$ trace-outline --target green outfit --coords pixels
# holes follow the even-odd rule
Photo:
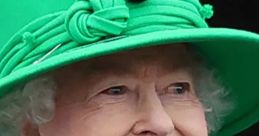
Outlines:
[[[230,87],[231,95],[235,100],[236,108],[231,114],[224,119],[224,125],[216,135],[223,136],[231,136],[247,128],[259,120],[259,88],[258,84],[259,70],[259,35],[246,31],[224,28],[210,28],[204,20],[210,18],[213,13],[212,6],[208,5],[201,5],[198,0],[139,0],[139,2],[127,0],[79,0],[75,1],[71,0],[0,0],[0,7],[0,98],[10,92],[11,88],[27,81],[49,71],[80,61],[96,57],[136,48],[162,45],[168,43],[190,43],[201,54],[211,67],[215,68],[225,85]]]

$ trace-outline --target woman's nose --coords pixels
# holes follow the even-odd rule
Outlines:
[[[137,109],[137,113],[138,117],[136,123],[135,123],[133,128],[133,132],[135,135],[144,136],[169,136],[172,132],[174,129],[174,125],[171,118],[165,110],[156,92],[156,91],[149,90],[149,91],[139,95],[139,101]]]

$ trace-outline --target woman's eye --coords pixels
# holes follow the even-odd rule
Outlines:
[[[185,82],[178,82],[180,83],[175,83],[171,85],[167,88],[167,93],[169,93],[175,95],[184,95],[186,93],[190,91],[190,87],[189,83]]]
[[[122,95],[126,93],[128,89],[126,88],[128,87],[122,86],[115,86],[117,87],[112,87],[107,89],[103,91],[102,90],[102,94],[111,95]]]

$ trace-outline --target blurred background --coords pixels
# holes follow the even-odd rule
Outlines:
[[[222,27],[227,27],[243,29],[259,33],[259,1],[257,0],[201,0],[202,3],[208,3],[213,5],[215,13],[213,17],[209,20],[208,21],[211,26]]]
[[[201,0],[202,3],[208,3],[213,5],[215,13],[213,17],[207,22],[213,27],[226,27],[231,28],[242,29],[259,33],[259,0]],[[258,123],[246,130],[235,136],[259,136],[259,121]]]

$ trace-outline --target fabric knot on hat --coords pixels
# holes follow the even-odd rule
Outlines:
[[[213,6],[209,4],[207,4],[203,5],[204,6],[200,9],[200,13],[204,19],[209,19],[213,16],[214,12],[213,10]]]
[[[69,34],[73,40],[81,44],[93,42],[105,37],[114,35],[118,35],[127,27],[127,23],[129,16],[129,10],[126,5],[124,0],[82,0],[74,3],[68,11],[66,16],[65,23],[66,29]]]
[[[26,44],[31,44],[35,43],[35,39],[34,35],[29,32],[25,32],[22,36],[23,42]]]

